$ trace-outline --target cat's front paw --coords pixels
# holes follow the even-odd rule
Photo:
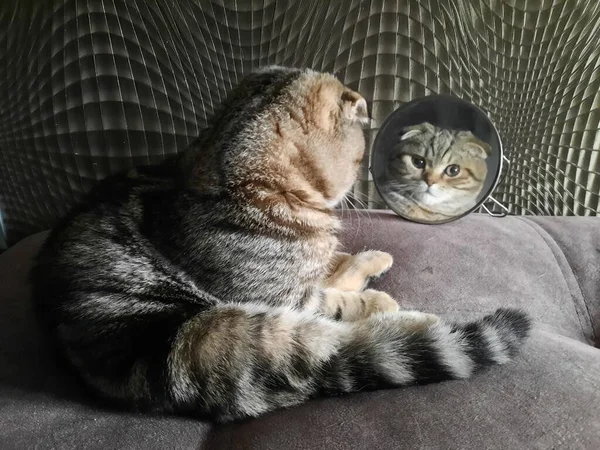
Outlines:
[[[365,278],[363,289],[372,281],[384,275],[393,265],[393,256],[387,252],[371,250],[360,253],[356,255],[357,259],[361,262],[359,263]]]
[[[371,280],[379,277],[389,270],[393,263],[393,258],[390,254],[385,252],[372,250],[359,253],[354,255],[339,253],[337,255],[337,263],[335,268],[326,281],[326,286],[346,291],[363,291]]]

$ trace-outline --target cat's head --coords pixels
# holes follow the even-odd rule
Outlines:
[[[296,207],[308,206],[318,209],[330,209],[338,204],[354,183],[365,149],[365,141],[361,125],[369,121],[365,99],[344,85],[332,75],[307,69],[296,69],[272,66],[247,75],[229,95],[207,129],[195,145],[198,149],[195,170],[196,179],[227,186],[231,190],[242,190],[250,196],[260,198],[263,206],[282,201]]]
[[[426,122],[418,125],[407,127],[401,131],[398,144],[391,150],[386,176],[386,190],[397,194],[427,210],[444,214],[453,215],[461,213],[475,205],[478,196],[481,191],[487,175],[486,159],[491,151],[491,147],[468,131],[454,130],[439,128]]]

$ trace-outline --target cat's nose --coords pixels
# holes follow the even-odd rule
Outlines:
[[[425,175],[424,180],[426,184],[430,187],[434,184],[435,184],[435,180],[431,176]]]

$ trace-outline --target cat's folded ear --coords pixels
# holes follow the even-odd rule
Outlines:
[[[471,151],[471,152],[484,159],[491,155],[491,146],[486,142],[478,138],[469,132],[464,142],[464,147]]]
[[[421,134],[427,133],[431,133],[435,132],[435,127],[431,124],[427,122],[425,122],[418,124],[405,127],[401,130],[400,141],[404,141],[405,140]]]
[[[344,116],[348,119],[365,125],[370,123],[370,119],[368,113],[366,100],[361,95],[354,91],[350,90],[347,90],[343,92],[341,99]]]

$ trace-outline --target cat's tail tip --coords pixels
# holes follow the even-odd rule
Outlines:
[[[499,308],[492,314],[484,317],[483,321],[493,327],[499,332],[501,340],[505,345],[510,357],[514,356],[518,353],[530,334],[532,326],[532,322],[527,313],[519,309]]]
[[[477,321],[458,327],[467,344],[469,354],[475,364],[475,369],[482,369],[488,366],[506,363],[515,357],[520,351],[530,334],[532,322],[528,314],[519,309],[499,308],[493,313]]]

